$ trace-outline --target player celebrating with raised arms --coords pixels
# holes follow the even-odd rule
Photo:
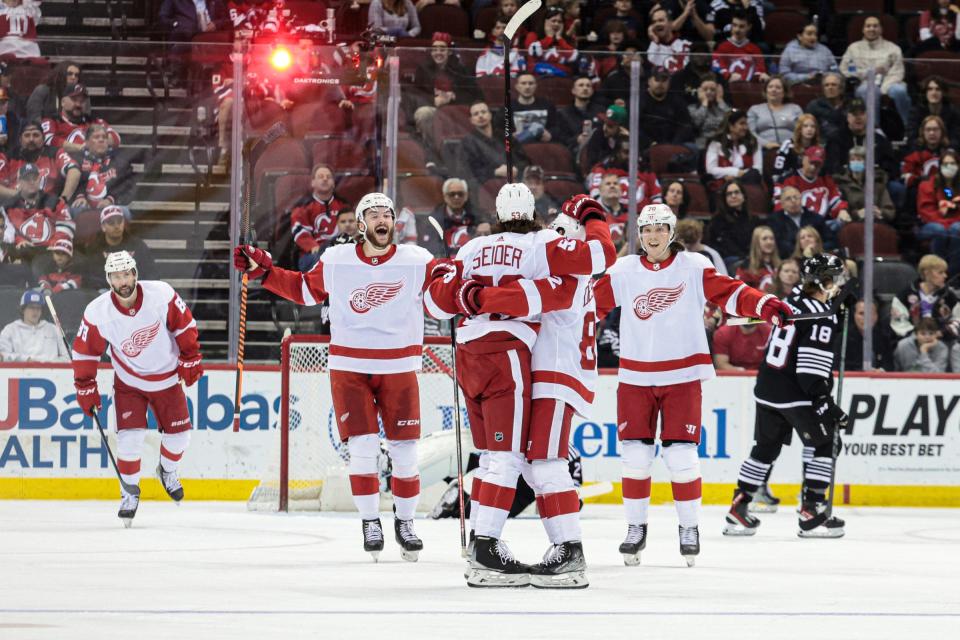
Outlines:
[[[691,567],[700,551],[698,526],[701,497],[701,475],[698,455],[701,427],[702,382],[715,375],[702,321],[704,304],[709,300],[731,315],[757,317],[782,325],[791,315],[791,310],[773,295],[766,295],[735,279],[718,274],[711,263],[700,254],[682,251],[682,245],[674,242],[677,218],[666,204],[646,205],[637,218],[640,254],[622,257],[594,287],[598,312],[605,315],[612,308],[620,305],[620,356],[617,399],[618,436],[623,446],[623,496],[628,526],[626,538],[619,548],[627,565],[637,565],[647,540],[647,520],[658,418],[662,419],[660,434],[663,460],[671,476],[673,496],[679,517],[680,553]]]
[[[362,235],[360,243],[330,246],[310,272],[302,273],[274,267],[269,253],[247,244],[234,249],[234,265],[253,278],[263,278],[263,288],[298,304],[311,306],[329,298],[331,331],[329,362],[332,397],[340,438],[347,443],[350,459],[348,469],[353,499],[361,518],[365,550],[376,560],[385,543],[379,512],[379,464],[380,447],[378,417],[382,420],[392,467],[391,487],[395,504],[394,534],[404,560],[415,562],[424,545],[415,532],[413,520],[420,493],[417,447],[420,436],[419,386],[416,374],[421,368],[424,317],[423,290],[430,280],[432,271],[439,263],[421,246],[394,244],[395,206],[385,194],[373,192],[362,197],[356,208],[358,229]]]
[[[531,397],[531,349],[537,340],[539,314],[550,309],[570,307],[577,282],[563,288],[561,276],[598,274],[614,262],[615,250],[599,204],[581,195],[563,204],[564,213],[586,225],[585,241],[562,237],[555,231],[543,229],[534,214],[534,196],[524,184],[508,184],[501,188],[496,201],[498,224],[493,235],[475,238],[461,248],[449,275],[432,282],[427,293],[428,307],[435,307],[434,316],[462,313],[467,317],[457,331],[457,380],[464,393],[474,445],[481,452],[480,467],[476,470],[471,495],[471,527],[476,536],[467,583],[476,587],[517,587],[531,584],[531,574],[544,578],[532,580],[535,586],[550,586],[557,564],[535,569],[517,561],[500,537],[515,494],[517,480],[524,468]],[[566,482],[558,479],[557,502],[567,505],[556,510],[557,515],[570,511]],[[516,281],[514,289],[495,286]],[[487,303],[498,311],[486,312]]]
[[[73,345],[72,357],[77,400],[84,412],[90,416],[102,406],[96,379],[97,364],[108,347],[114,368],[113,403],[117,432],[117,468],[123,481],[132,486],[139,485],[142,449],[147,429],[147,408],[153,409],[161,436],[160,459],[156,472],[167,494],[177,503],[183,499],[184,493],[178,474],[179,464],[190,439],[191,422],[181,380],[190,387],[203,375],[196,323],[189,308],[169,284],[161,281],[138,281],[136,262],[127,251],[107,255],[104,270],[111,290],[100,295],[88,305]],[[118,515],[126,527],[130,526],[138,508],[139,496],[127,492],[121,484],[121,505]]]
[[[725,535],[754,535],[761,521],[748,513],[748,505],[763,483],[769,469],[795,428],[807,451],[812,450],[812,458],[805,462],[798,535],[802,537],[840,537],[844,535],[844,521],[831,515],[827,507],[826,494],[829,488],[837,451],[834,447],[836,431],[846,426],[847,416],[830,395],[833,383],[832,373],[837,355],[841,333],[838,318],[834,315],[819,320],[802,322],[775,329],[768,343],[765,358],[760,367],[754,391],[756,406],[755,442],[749,457],[741,466],[738,483],[723,531]],[[821,313],[830,311],[829,301],[839,295],[848,295],[842,291],[846,276],[843,260],[832,254],[819,254],[806,259],[802,266],[802,284],[785,301],[796,312]]]

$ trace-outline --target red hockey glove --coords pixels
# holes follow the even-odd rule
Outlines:
[[[480,311],[480,305],[479,295],[485,286],[474,280],[466,280],[461,285],[457,293],[457,306],[460,313],[468,317],[472,317],[478,315]]]
[[[763,320],[776,326],[782,326],[791,322],[790,318],[793,314],[789,306],[776,297],[771,295],[766,300],[760,307],[759,314]]]
[[[204,371],[201,361],[203,357],[199,353],[193,356],[184,356],[182,353],[178,363],[178,367],[177,371],[179,376],[189,388],[203,375]]]
[[[241,245],[234,248],[234,265],[236,269],[242,272],[247,272],[248,277],[255,279],[262,277],[271,269],[273,265],[271,255],[265,251],[250,245]]]
[[[93,379],[75,380],[75,384],[77,400],[84,414],[92,416],[95,412],[101,408],[101,399],[96,381]]]
[[[585,194],[582,194],[571,197],[562,204],[561,209],[562,213],[574,218],[584,224],[591,219],[605,220],[605,215],[601,205],[598,201]]]
[[[437,260],[430,273],[430,280],[432,281],[443,278],[446,282],[450,282],[457,275],[457,268],[454,262],[449,260]]]

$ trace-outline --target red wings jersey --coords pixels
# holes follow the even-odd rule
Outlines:
[[[63,150],[45,146],[36,159],[31,161],[25,159],[21,156],[16,155],[8,157],[0,153],[0,183],[15,190],[17,182],[19,169],[25,164],[29,162],[36,165],[40,173],[41,189],[47,193],[56,195],[59,181],[61,177],[66,175],[69,168],[76,166],[72,158]]]
[[[718,305],[729,315],[757,317],[762,304],[771,297],[734,279],[717,274],[709,260],[700,254],[681,252],[661,263],[651,263],[646,258],[635,255],[622,257],[595,285],[596,304],[600,314],[604,314],[617,305],[621,307],[620,326],[620,366],[618,375],[621,382],[641,386],[661,386],[712,378],[714,371],[703,323],[703,310],[707,300]]]
[[[87,306],[73,346],[72,358],[76,380],[91,379],[96,376],[96,365],[101,355],[108,349],[117,377],[126,384],[144,391],[159,391],[178,383],[177,367],[181,353],[190,356],[199,353],[198,335],[195,322],[188,307],[171,286],[163,281],[139,281],[137,304],[129,310],[121,306],[111,291],[101,294]]]
[[[781,183],[776,185],[774,191],[775,210],[780,210],[780,193],[785,186],[792,186],[800,190],[803,207],[826,217],[835,218],[840,211],[848,208],[848,204],[843,199],[838,187],[830,176],[818,176],[813,180],[809,180],[803,175],[798,173],[787,178]]]
[[[536,340],[537,332],[536,320],[544,306],[543,295],[533,280],[562,275],[588,275],[601,272],[614,262],[615,252],[607,224],[600,220],[590,220],[586,226],[587,231],[586,242],[563,237],[550,229],[523,234],[509,232],[475,238],[459,249],[456,260],[462,279],[473,279],[489,286],[503,285],[519,280],[523,295],[515,297],[524,310],[511,312],[509,319],[496,314],[485,313],[464,320],[457,334],[458,343],[466,343],[494,332],[508,332],[532,348]],[[459,284],[458,279],[451,277],[431,283],[424,300],[431,315],[438,318],[450,318],[457,312],[453,302]]]
[[[335,197],[325,202],[319,200],[311,194],[297,202],[292,208],[290,219],[292,235],[299,248],[304,252],[310,252],[316,247],[325,243],[337,233],[337,214],[348,205]]]
[[[600,188],[604,174],[618,174],[621,192],[620,203],[626,206],[629,200],[629,175],[627,171],[621,169],[604,167],[602,163],[594,166],[587,178],[589,193],[592,198],[599,199],[600,195]],[[648,204],[658,203],[662,202],[662,189],[656,175],[651,172],[638,171],[637,178],[637,184],[636,199],[639,209]],[[619,222],[626,222],[626,213],[623,217]]]
[[[120,146],[121,142],[119,133],[102,119],[97,119],[76,123],[65,120],[62,116],[57,118],[44,118],[41,122],[41,127],[44,134],[44,141],[46,145],[60,148],[66,143],[77,145],[84,145],[85,139],[86,128],[92,124],[100,124],[106,126],[111,146],[115,148]]]
[[[6,203],[4,210],[9,224],[14,228],[16,236],[15,243],[25,239],[34,247],[45,247],[49,245],[58,237],[65,237],[72,240],[74,236],[75,224],[66,206],[49,195],[41,192],[41,198],[35,205],[27,206],[21,197]]]
[[[329,352],[329,369],[374,374],[410,372],[420,370],[423,338],[423,290],[432,266],[433,256],[421,247],[410,245],[393,245],[385,256],[370,258],[363,254],[361,245],[345,244],[328,248],[314,268],[308,274],[273,267],[262,282],[265,288],[282,297],[304,305],[314,305],[329,297],[331,333]]]

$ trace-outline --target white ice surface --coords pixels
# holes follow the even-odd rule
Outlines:
[[[702,553],[695,568],[687,569],[677,551],[676,517],[672,506],[651,508],[650,541],[639,567],[625,568],[616,549],[625,530],[619,507],[587,506],[583,524],[591,587],[582,591],[468,589],[464,582],[456,520],[418,520],[417,527],[426,547],[416,565],[400,560],[388,514],[383,515],[388,544],[377,565],[362,551],[359,521],[351,515],[248,513],[240,503],[143,503],[132,529],[122,530],[113,502],[0,501],[0,640],[140,638],[189,639],[374,638],[482,638],[490,640],[513,638],[737,638],[865,638],[940,639],[960,637],[960,512],[955,510],[858,508],[837,510],[847,521],[847,537],[837,540],[798,540],[795,515],[789,507],[766,517],[754,538],[725,538],[720,534],[723,508],[705,507],[701,525]],[[504,537],[521,560],[535,562],[547,546],[538,520],[509,520]]]

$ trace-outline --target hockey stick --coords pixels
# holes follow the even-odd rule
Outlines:
[[[513,39],[520,26],[536,12],[542,6],[542,0],[529,0],[521,6],[509,20],[502,35],[504,51],[504,135],[507,173],[506,178],[507,183],[513,182],[512,136],[513,122],[512,118],[511,77],[511,65],[510,56]]]
[[[458,494],[461,553],[462,557],[467,557],[467,548],[463,478],[464,478],[463,468],[460,405],[460,396],[456,365],[456,317],[450,319],[451,343],[452,354],[451,365],[454,396],[454,417],[455,443],[457,462]],[[448,246],[440,223],[432,216],[428,216],[427,219],[437,233],[444,248],[448,259],[450,256],[450,250]]]
[[[839,358],[837,392],[835,401],[838,407],[842,407],[842,394],[845,371],[845,367],[846,351],[849,325],[848,321],[849,311],[849,307],[845,306],[843,312],[842,319],[843,325],[841,337],[841,346]],[[826,513],[828,520],[832,515],[835,493],[836,471],[836,465],[839,454],[837,450],[840,437],[839,433],[840,429],[838,424],[834,429],[833,440],[833,452],[834,456],[831,471],[831,478],[828,493]]]
[[[794,315],[789,318],[790,322],[815,320],[829,318],[835,315],[836,311],[830,309],[829,311]],[[731,317],[726,320],[725,324],[733,326],[759,324],[767,322],[761,318],[745,317]]]
[[[101,436],[104,447],[107,451],[108,457],[122,487],[126,493],[139,497],[140,493],[139,486],[132,485],[123,480],[107,438],[107,436],[100,422],[98,414],[94,410],[92,417]],[[46,304],[56,327],[59,335],[66,349],[68,354],[72,352],[71,348],[52,300],[49,290],[44,290],[44,296]]]

